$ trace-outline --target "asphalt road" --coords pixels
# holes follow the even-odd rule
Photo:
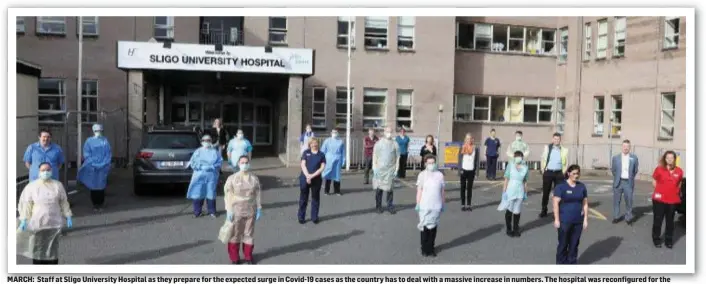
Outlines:
[[[263,194],[263,216],[255,228],[255,259],[261,264],[555,264],[556,232],[551,223],[551,218],[538,219],[541,192],[535,190],[526,202],[521,219],[522,234],[521,238],[509,238],[504,233],[504,213],[496,211],[500,196],[500,183],[482,180],[476,182],[473,195],[474,211],[465,213],[460,210],[458,182],[449,182],[447,195],[447,210],[442,216],[437,239],[438,258],[424,258],[419,255],[419,231],[415,228],[418,220],[414,210],[415,190],[409,186],[415,182],[412,178],[402,182],[395,196],[399,212],[395,215],[374,213],[374,192],[363,183],[361,175],[344,176],[342,196],[321,196],[321,224],[297,224],[296,215],[299,191],[292,174],[283,174],[280,169],[264,170],[259,174],[266,188]],[[111,184],[107,192],[106,207],[103,213],[95,214],[91,210],[88,194],[82,191],[72,196],[75,227],[68,230],[60,245],[61,263],[68,264],[224,264],[229,262],[224,245],[217,240],[218,230],[224,221],[225,213],[215,219],[207,217],[194,219],[183,187],[158,188],[153,195],[140,197],[133,195],[131,179],[127,176],[111,177]],[[636,191],[634,210],[638,220],[632,226],[611,223],[612,195],[609,181],[585,180],[588,185],[591,210],[588,229],[582,235],[579,264],[686,264],[684,225],[677,225],[674,249],[654,248],[651,243],[650,231],[652,220],[648,184],[640,183]],[[30,260],[17,256],[18,264],[30,264]],[[223,213],[223,200],[219,197],[218,208]],[[532,188],[541,188],[538,182],[530,182]]]

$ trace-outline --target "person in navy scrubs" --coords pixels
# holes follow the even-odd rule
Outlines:
[[[309,139],[309,148],[303,152],[301,160],[301,166],[302,172],[300,176],[300,192],[298,216],[299,223],[303,225],[306,221],[305,218],[309,194],[311,194],[311,219],[314,224],[318,224],[319,220],[318,216],[320,196],[320,192],[322,184],[322,179],[321,175],[326,165],[326,159],[324,153],[319,150],[319,142],[315,139]]]
[[[558,243],[556,257],[556,264],[577,264],[578,252],[579,243],[582,231],[587,228],[588,220],[588,208],[587,189],[585,185],[578,181],[580,174],[580,167],[577,165],[570,165],[567,170],[567,178],[565,183],[560,184],[555,187],[553,201],[554,225],[558,232]]]
[[[499,155],[499,151],[501,147],[500,139],[496,138],[496,133],[495,129],[491,129],[490,133],[490,137],[486,138],[484,145],[486,148],[486,164],[487,162],[486,171],[486,179],[491,180],[496,180],[497,162]]]

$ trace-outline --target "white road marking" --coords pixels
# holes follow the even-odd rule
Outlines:
[[[71,190],[73,191],[70,191],[66,194],[71,195],[78,193],[80,191],[76,190]]]

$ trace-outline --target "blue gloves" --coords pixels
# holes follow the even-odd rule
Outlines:
[[[72,228],[72,217],[66,217],[66,222],[67,228]]]
[[[233,222],[233,213],[231,212],[227,212],[227,216],[226,217],[227,221],[231,222],[232,220]]]
[[[528,198],[527,192],[524,192],[523,200],[527,200]]]
[[[260,208],[259,207],[256,211],[256,220],[259,220],[261,218],[262,212]]]
[[[445,210],[445,205],[446,204],[442,205],[441,212],[443,213]]]
[[[20,220],[20,223],[18,228],[22,231],[25,231],[26,229],[26,220],[22,219],[24,220]]]
[[[418,212],[420,211],[420,207],[418,203],[415,207],[415,211]]]
[[[503,192],[501,199],[502,197],[502,200],[507,200],[507,192]]]

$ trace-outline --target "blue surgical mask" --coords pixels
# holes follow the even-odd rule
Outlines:
[[[242,171],[248,171],[250,168],[250,164],[248,163],[244,164],[240,164],[239,166],[239,170]]]
[[[211,147],[211,143],[209,142],[202,142],[201,144],[202,146],[207,148]]]
[[[40,179],[45,181],[51,179],[52,177],[52,172],[50,171],[42,171],[39,173],[39,177]]]
[[[523,160],[523,158],[521,157],[516,157],[515,156],[514,161],[516,164],[521,164]]]
[[[433,164],[427,164],[426,166],[426,170],[431,171],[435,171],[437,169],[437,165],[435,163]]]

